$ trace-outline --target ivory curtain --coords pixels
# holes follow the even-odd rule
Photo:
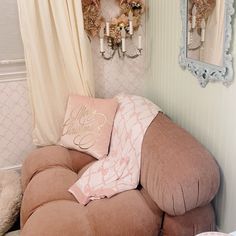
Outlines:
[[[18,0],[19,12],[21,31],[25,52],[26,63],[28,75],[28,81],[34,121],[33,134],[34,143],[40,146],[54,144],[58,142],[61,132],[67,100],[69,94],[76,94],[94,96],[94,91],[92,63],[91,50],[88,38],[84,30],[81,0]]]

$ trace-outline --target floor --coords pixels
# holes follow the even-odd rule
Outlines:
[[[4,235],[7,236],[19,236],[20,232],[21,231],[14,231],[10,232]]]
[[[6,236],[18,236],[19,235],[20,225],[20,218],[19,216],[15,223],[8,232],[10,232],[5,235]]]

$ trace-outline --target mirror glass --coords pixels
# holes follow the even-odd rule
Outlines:
[[[188,22],[187,23],[187,41],[187,57],[191,59],[214,65],[222,67],[224,64],[223,59],[224,47],[224,43],[225,9],[225,0],[188,0],[187,13]]]

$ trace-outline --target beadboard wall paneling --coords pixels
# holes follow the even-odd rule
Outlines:
[[[4,82],[0,82],[0,168],[12,166],[16,165],[21,164],[24,159],[31,150],[35,148],[32,142],[32,119],[31,110],[29,104],[27,85],[26,79],[22,81]]]
[[[145,54],[146,50],[143,50],[143,54],[141,57],[134,59],[127,59],[129,58],[120,59],[116,53],[115,57],[109,61],[102,59],[99,50],[100,52],[99,39],[95,37],[92,41],[92,45],[94,65],[94,70],[96,93],[96,97],[112,97],[121,92],[123,92],[140,95],[144,94],[145,77],[146,69],[145,61],[146,57]],[[119,5],[116,0],[102,0],[101,3],[102,12],[105,19],[109,21],[120,14],[120,9]],[[127,42],[127,51],[135,52],[134,45]],[[145,45],[145,15],[143,21],[143,45]],[[135,36],[133,41],[137,47],[138,40]]]
[[[220,166],[222,175],[221,182],[221,188],[215,202],[218,226],[222,231],[231,232],[236,229],[236,205],[235,201],[236,197],[236,112],[236,81],[228,88],[219,83],[211,83],[205,88],[201,88],[195,78],[188,72],[181,69],[178,63],[178,59],[181,33],[181,22],[179,1],[167,0],[149,0],[150,8],[150,17],[148,21],[148,30],[150,37],[150,46],[152,50],[150,55],[151,59],[151,65],[148,83],[147,96],[155,102],[172,118],[196,137],[215,157]],[[233,56],[236,58],[236,41],[233,42]],[[234,32],[236,32],[236,23],[234,26]],[[236,59],[235,63],[234,68],[236,68]]]

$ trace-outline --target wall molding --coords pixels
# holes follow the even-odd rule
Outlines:
[[[26,79],[26,72],[25,61],[22,57],[22,59],[13,59],[9,60],[9,59],[0,60],[0,82],[4,82],[19,81],[24,79],[22,78]]]
[[[18,165],[11,166],[0,168],[0,170],[5,170],[3,171],[8,170],[21,170],[22,166],[22,164]]]
[[[0,76],[0,83],[6,83],[13,82],[22,81],[26,81],[27,80],[26,75],[26,73],[22,73],[21,76],[22,77],[17,78],[11,77],[13,78],[3,78],[5,77],[1,78],[1,73]]]
[[[7,60],[3,59],[5,60],[0,60],[0,64],[2,65],[17,64],[25,64],[25,59],[21,58],[23,59],[15,59]]]

